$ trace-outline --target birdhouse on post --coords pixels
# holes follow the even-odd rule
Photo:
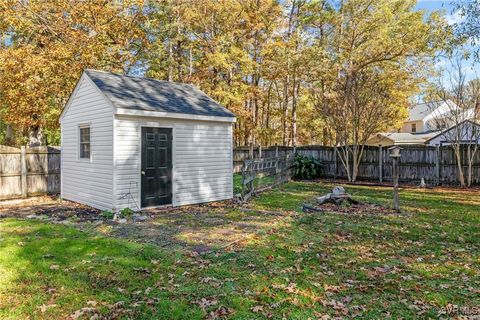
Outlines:
[[[401,152],[402,148],[398,146],[393,146],[388,149],[390,153],[389,154],[390,157],[395,158],[400,158],[401,154]]]
[[[394,209],[398,211],[399,211],[399,194],[398,190],[399,170],[399,163],[398,163],[401,156],[401,152],[402,148],[398,146],[394,146],[390,148],[389,149],[389,155],[392,159],[392,171],[394,187],[393,189],[394,197]]]

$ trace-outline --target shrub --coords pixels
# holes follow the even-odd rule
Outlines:
[[[101,216],[106,219],[113,219],[114,215],[115,214],[111,211],[105,210],[101,212]]]
[[[132,217],[134,212],[132,209],[127,207],[127,208],[122,209],[120,212],[123,217],[128,218],[128,219]]]
[[[304,179],[308,180],[313,179],[319,177],[322,171],[322,166],[321,162],[317,159],[299,154],[296,154],[294,161],[294,177],[298,179]]]

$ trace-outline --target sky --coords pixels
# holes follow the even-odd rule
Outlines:
[[[452,0],[417,0],[416,8],[420,10],[424,10],[430,12],[437,10],[442,10],[445,15],[447,22],[450,24],[461,22],[462,17],[459,11],[454,9],[452,5]],[[466,76],[467,81],[472,79],[476,77],[476,71],[472,68],[473,62],[473,58],[463,62],[462,68]],[[452,62],[444,57],[437,62],[437,68],[447,70],[452,69]],[[451,81],[447,80],[447,76],[444,76],[445,85],[446,83]]]

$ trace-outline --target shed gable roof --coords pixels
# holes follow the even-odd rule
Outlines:
[[[88,76],[103,93],[112,103],[115,107],[125,109],[131,109],[141,111],[153,111],[171,113],[181,113],[195,115],[235,118],[234,114],[222,106],[196,87],[189,84],[180,83],[144,78],[127,76],[118,74],[88,69],[84,71]]]
[[[420,133],[399,133],[395,132],[387,133],[381,133],[377,134],[377,137],[384,138],[388,139],[397,144],[411,144],[416,143],[421,144],[425,143],[426,140],[434,136],[439,132],[437,131],[430,131],[432,132]]]

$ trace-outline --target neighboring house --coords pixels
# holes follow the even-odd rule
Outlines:
[[[425,141],[425,144],[432,146],[439,145],[449,145],[453,143],[468,144],[480,144],[480,124],[470,120],[465,120],[457,125],[451,127],[438,133]]]
[[[455,123],[454,118],[468,117],[469,112],[464,112],[460,114],[461,111],[459,107],[451,101],[439,101],[435,102],[423,103],[412,106],[409,110],[409,116],[400,129],[396,132],[379,133],[370,138],[367,142],[367,145],[383,146],[402,145],[424,145],[426,141],[430,139],[439,133],[444,129],[449,127]]]
[[[126,76],[92,70],[85,70],[60,117],[62,145],[62,175],[61,194],[62,198],[89,205],[102,210],[117,210],[128,207],[134,209],[166,205],[176,206],[228,199],[233,197],[232,164],[232,126],[236,116],[193,85]]]
[[[452,101],[443,102],[445,101],[435,101],[437,102],[432,102],[417,104],[413,106],[409,109],[409,116],[408,118],[398,132],[405,133],[423,133],[441,130],[448,126],[450,120],[455,112],[459,112],[460,108]]]

